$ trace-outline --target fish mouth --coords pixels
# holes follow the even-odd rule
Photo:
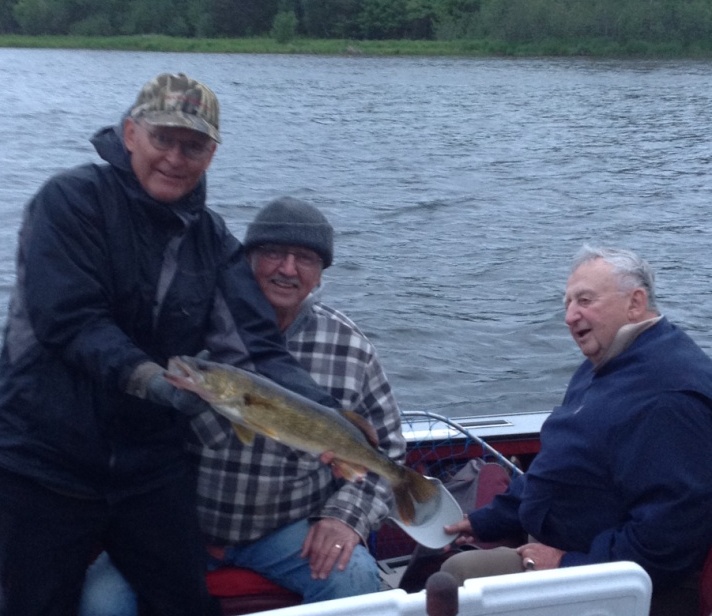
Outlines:
[[[227,391],[223,383],[221,366],[200,355],[197,356],[176,356],[169,359],[165,377],[174,387],[191,392],[204,400],[214,407],[228,399],[232,400],[236,397],[232,392]],[[234,367],[227,365],[223,368],[228,371]]]
[[[167,374],[176,377],[192,378],[196,374],[194,369],[181,357],[173,357],[169,359],[167,369]]]
[[[205,400],[211,403],[213,402],[213,398],[205,388],[204,383],[205,380],[200,371],[200,361],[192,357],[172,357],[169,360],[165,376],[166,380],[176,388],[186,390],[195,393]]]

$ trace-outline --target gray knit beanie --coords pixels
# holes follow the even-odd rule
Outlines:
[[[333,228],[324,215],[315,207],[301,200],[290,197],[282,197],[272,201],[262,208],[248,226],[243,244],[248,251],[257,246],[264,244],[271,244],[301,246],[315,251],[322,259],[324,268],[330,267],[333,259]]]

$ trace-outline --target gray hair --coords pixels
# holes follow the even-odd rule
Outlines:
[[[632,290],[636,288],[642,288],[646,291],[648,300],[648,307],[651,311],[658,312],[655,290],[655,276],[650,264],[630,250],[614,248],[596,247],[584,244],[574,256],[571,267],[571,273],[585,263],[599,258],[613,266],[613,271],[618,277],[620,285],[623,290]]]

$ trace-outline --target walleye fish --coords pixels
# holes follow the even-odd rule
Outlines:
[[[422,503],[438,497],[438,488],[421,474],[392,460],[375,448],[358,425],[366,423],[362,416],[352,412],[342,412],[323,406],[289,390],[258,374],[225,364],[221,364],[191,357],[175,357],[170,359],[166,379],[176,387],[194,392],[208,403],[219,413],[231,421],[236,433],[242,442],[249,444],[257,433],[297,449],[317,455],[329,451],[335,454],[334,462],[345,478],[353,481],[365,475],[368,470],[375,472],[389,481],[394,493],[396,508],[401,519],[408,525],[414,520],[416,503]],[[370,426],[374,439],[376,431]]]

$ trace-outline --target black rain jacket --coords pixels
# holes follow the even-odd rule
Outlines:
[[[117,126],[100,130],[91,141],[107,164],[88,164],[53,176],[26,206],[18,242],[16,281],[10,305],[0,363],[0,466],[55,489],[83,497],[113,499],[153,489],[184,466],[183,442],[189,431],[188,419],[172,408],[159,406],[124,393],[129,376],[138,364],[151,360],[165,366],[171,355],[194,355],[207,347],[215,352],[211,359],[251,364],[268,377],[319,402],[333,406],[333,401],[288,354],[271,308],[259,290],[239,241],[228,231],[222,218],[205,207],[205,177],[192,193],[179,202],[167,204],[156,201],[145,192],[134,175]]]

